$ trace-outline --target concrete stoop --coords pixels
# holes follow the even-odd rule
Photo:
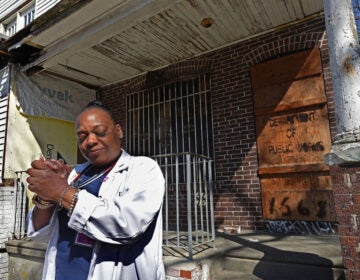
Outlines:
[[[289,236],[253,233],[234,235],[229,235],[217,232],[214,249],[212,245],[203,245],[194,247],[192,259],[187,258],[186,252],[167,249],[163,249],[167,280],[253,280],[257,279],[274,280],[344,280],[343,270],[344,270],[339,239],[337,235],[323,235]],[[9,280],[28,279],[40,279],[45,251],[47,244],[37,243],[26,240],[9,240],[5,246],[9,255]]]
[[[274,280],[345,280],[343,272],[344,268],[341,255],[341,249],[338,236],[332,235],[283,236],[279,235],[263,234],[249,233],[251,234],[228,235],[221,233],[217,233],[216,244],[216,248],[210,248],[194,255],[193,260],[188,260],[174,256],[165,256],[165,265],[167,270],[170,274],[167,279],[220,280],[253,280],[257,279]],[[206,269],[202,274],[201,267]]]
[[[225,257],[222,261],[223,265],[222,269],[213,272],[213,274],[210,279],[215,280],[256,280],[260,279],[277,280],[338,280],[342,279],[345,280],[343,273],[343,268],[328,266],[324,266],[316,263],[312,264],[281,262],[266,260],[253,260],[229,257]]]

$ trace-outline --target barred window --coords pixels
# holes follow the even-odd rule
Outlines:
[[[127,149],[133,154],[138,155],[157,156],[162,155],[188,153],[213,157],[212,121],[210,95],[210,82],[209,75],[202,74],[197,76],[156,87],[129,94],[127,97],[128,115],[128,137],[127,141],[128,145]]]

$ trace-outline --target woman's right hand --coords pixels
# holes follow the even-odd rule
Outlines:
[[[47,200],[53,201],[57,203],[61,194],[68,186],[67,181],[70,171],[70,166],[59,161],[55,160],[45,160],[43,157],[38,160],[34,160],[31,164],[31,168],[26,171],[30,175],[27,179],[28,185],[29,190],[39,195],[42,199]]]

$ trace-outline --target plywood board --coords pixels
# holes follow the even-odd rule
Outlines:
[[[331,141],[329,131],[328,115],[326,106],[320,107],[306,108],[302,110],[291,111],[291,113],[272,115],[267,115],[257,116],[256,121],[257,138],[260,173],[264,173],[265,168],[271,168],[273,173],[284,172],[281,168],[286,168],[285,172],[289,172],[293,169],[293,172],[306,171],[306,165],[308,165],[308,171],[314,171],[314,166],[318,166],[322,170],[328,170],[328,168],[324,163],[324,154],[330,151]],[[278,169],[278,172],[273,169]]]
[[[254,104],[255,114],[258,115],[274,113],[286,110],[290,110],[306,106],[323,104],[327,102],[324,90],[324,83],[322,75],[311,77],[305,79],[292,81],[275,84],[260,88],[254,90]]]
[[[251,70],[252,82],[252,86],[254,90],[260,88],[276,84],[302,79],[306,77],[320,75],[322,72],[322,67],[320,59],[320,53],[318,49],[312,49],[293,54],[291,55],[272,60],[252,66]]]
[[[323,221],[336,221],[336,216],[333,207],[333,200],[331,188],[331,180],[329,175],[319,174],[301,174],[269,178],[261,178],[262,192],[263,218],[268,219],[294,220]]]
[[[256,120],[256,129],[259,165],[259,170],[262,198],[263,218],[274,220],[336,221],[335,217],[329,172],[329,168],[324,162],[324,155],[330,151],[331,143],[328,115],[319,49],[314,49],[301,52],[266,62],[253,66],[251,70]]]

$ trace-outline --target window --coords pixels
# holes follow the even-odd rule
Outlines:
[[[16,17],[15,19],[10,22],[10,23],[6,25],[5,31],[7,36],[11,37],[12,36],[16,33],[17,29]]]
[[[32,6],[31,7],[27,9],[27,10],[22,13],[22,16],[24,20],[24,26],[26,26],[31,23],[34,19],[35,13],[35,8],[36,7]]]
[[[148,89],[128,95],[127,99],[128,113],[128,149],[132,154],[139,155],[156,156],[163,155],[189,153],[211,157],[213,157],[212,123],[210,97],[210,84],[209,75],[203,74],[183,81],[178,81],[154,88]]]
[[[185,243],[179,246],[180,232],[188,231],[191,226],[187,239],[193,238],[192,245],[204,242],[205,238],[209,241],[210,231],[214,232],[212,200],[213,164],[213,133],[210,91],[210,76],[206,74],[200,74],[130,94],[127,97],[127,149],[131,154],[148,156],[157,161],[164,175],[165,183],[164,210],[163,214],[165,235],[164,240],[166,245],[183,247]],[[175,238],[169,237],[168,231],[176,231],[178,240],[176,244]],[[193,222],[189,221],[189,216],[193,218]]]

